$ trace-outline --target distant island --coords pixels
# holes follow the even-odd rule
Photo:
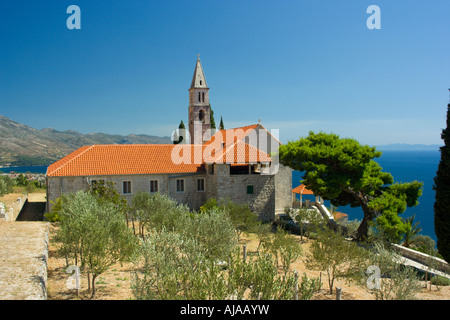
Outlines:
[[[396,144],[381,145],[377,146],[377,149],[383,151],[439,151],[440,146],[442,145],[434,144],[429,145],[423,144],[414,144],[394,143]]]

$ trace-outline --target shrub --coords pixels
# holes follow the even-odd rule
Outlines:
[[[368,268],[362,269],[362,283],[364,286],[368,286],[369,281],[375,280],[375,285],[369,287],[369,292],[375,295],[377,300],[408,300],[413,299],[421,287],[418,281],[417,273],[412,268],[404,266],[397,262],[398,258],[396,254],[390,249],[379,243],[375,243],[369,258],[369,265],[376,268],[380,274],[373,274],[369,275],[364,271]]]
[[[449,286],[450,284],[450,279],[446,278],[448,277],[439,276],[435,276],[431,278],[431,284],[438,286]]]
[[[360,247],[354,242],[347,241],[342,235],[329,229],[326,229],[319,232],[317,240],[311,244],[310,250],[310,254],[307,258],[307,267],[317,270],[326,270],[328,278],[328,282],[331,295],[333,292],[334,279],[350,276],[354,274],[358,270],[365,258],[365,250]]]

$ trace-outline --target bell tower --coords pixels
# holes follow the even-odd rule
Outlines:
[[[210,118],[209,90],[198,53],[197,55],[197,59],[193,77],[189,91],[189,124],[190,144],[203,144],[203,142],[210,140],[211,136],[210,129],[211,129]]]

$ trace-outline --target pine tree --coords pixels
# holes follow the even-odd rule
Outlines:
[[[441,157],[436,176],[434,180],[435,185],[432,187],[435,191],[434,217],[435,231],[437,238],[437,248],[440,255],[448,262],[450,262],[450,130],[449,126],[450,122],[450,104],[447,105],[447,127],[442,132],[441,137],[444,141],[444,146],[440,147]]]
[[[221,117],[219,129],[221,130],[224,130],[224,126],[222,116]]]
[[[180,136],[176,130],[173,137],[173,144],[178,144],[182,142],[184,138],[183,138],[185,127],[183,120],[182,119],[179,125],[179,130],[178,130],[181,135]]]
[[[216,129],[216,126],[214,118],[214,112],[211,107],[210,105],[210,128],[212,129]]]

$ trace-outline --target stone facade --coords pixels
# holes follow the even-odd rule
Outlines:
[[[276,212],[283,212],[285,207],[290,205],[292,177],[291,169],[281,166],[277,173],[273,175],[267,175],[251,173],[250,167],[248,174],[230,174],[230,164],[212,164],[207,166],[206,173],[145,175],[129,175],[61,177],[47,177],[47,209],[51,210],[57,198],[66,193],[74,193],[80,190],[87,190],[93,180],[114,183],[117,191],[130,202],[133,195],[141,191],[150,193],[150,181],[158,181],[158,192],[166,194],[178,202],[188,205],[192,209],[198,210],[203,203],[209,198],[222,199],[229,199],[239,204],[248,204],[253,212],[257,214],[261,220],[267,221],[274,220]],[[123,187],[124,181],[129,181],[131,189],[129,193],[124,193]],[[184,191],[177,190],[177,180],[183,181]],[[198,182],[201,178],[204,182]],[[198,190],[199,186],[203,190]]]
[[[80,190],[88,190],[92,181],[102,181],[114,183],[116,189],[129,203],[136,192],[150,192],[150,181],[157,181],[158,187],[158,192],[166,194],[178,202],[186,204],[192,209],[198,209],[206,200],[206,190],[197,191],[197,179],[205,179],[205,174],[201,173],[197,174],[170,174],[148,175],[122,175],[98,176],[58,177],[47,177],[47,207],[50,211],[53,206],[53,202],[63,194],[70,193],[74,193]],[[183,180],[184,191],[177,191],[177,180]],[[129,193],[123,187],[125,181],[129,181],[131,189]],[[207,186],[206,180],[202,185]]]

